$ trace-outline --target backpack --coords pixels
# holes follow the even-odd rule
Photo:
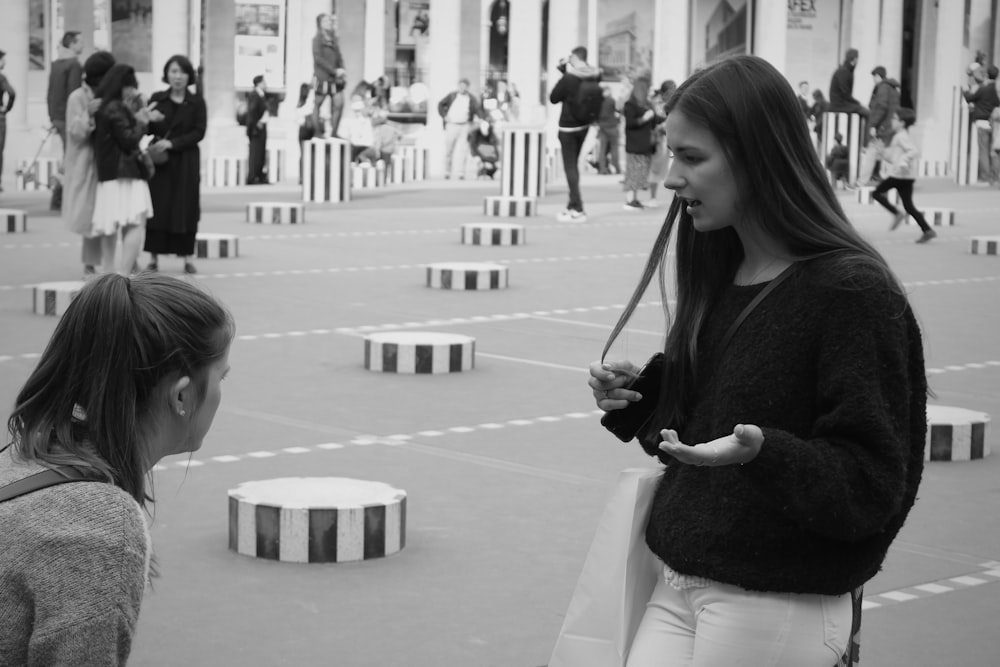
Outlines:
[[[589,125],[596,123],[599,117],[603,101],[604,92],[596,79],[582,79],[576,93],[574,108],[574,119],[582,124]]]

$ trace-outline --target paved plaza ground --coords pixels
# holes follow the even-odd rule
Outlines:
[[[624,213],[616,177],[587,176],[583,187],[590,220],[583,225],[555,222],[565,198],[565,185],[553,184],[536,217],[526,219],[528,245],[478,248],[459,243],[460,224],[482,220],[483,196],[500,193],[498,183],[439,181],[357,192],[349,204],[307,206],[307,223],[296,227],[246,224],[244,206],[249,201],[296,200],[296,188],[275,186],[204,192],[202,231],[240,234],[240,258],[198,261],[198,282],[229,305],[239,325],[222,406],[201,452],[165,460],[155,476],[156,505],[151,528],[160,575],[146,595],[130,665],[141,666],[250,666],[299,665],[451,667],[536,667],[546,664],[603,505],[619,469],[651,464],[636,444],[624,445],[601,429],[585,376],[634,285],[666,209]],[[917,504],[881,572],[866,588],[861,664],[873,667],[996,667],[1000,662],[1000,431],[995,423],[988,442],[995,454],[976,462],[928,463]],[[889,233],[890,214],[839,194],[854,223],[880,249],[905,283],[923,329],[934,403],[1000,413],[1000,257],[969,254],[969,236],[1000,233],[1000,192],[929,179],[918,184],[917,204],[954,208],[958,222],[929,245],[916,245],[913,225]],[[288,476],[338,476],[383,481],[408,492],[406,547],[393,557],[356,563],[307,565],[258,560],[227,550],[227,491],[240,482]],[[46,211],[47,193],[0,194],[0,205],[29,209],[29,231],[0,238],[0,416],[5,423],[15,396],[52,331],[56,320],[31,314],[31,283],[79,279],[79,241]],[[362,338],[368,331],[397,328],[463,333],[476,337],[476,368],[470,372],[431,376],[385,375],[364,370]],[[490,260],[510,265],[510,289],[472,292],[427,289],[423,265],[431,262]],[[611,356],[642,360],[662,345],[663,322],[655,287]],[[162,271],[181,276],[179,259],[163,257]]]

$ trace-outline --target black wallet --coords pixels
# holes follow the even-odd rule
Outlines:
[[[641,394],[643,398],[636,402],[631,402],[627,407],[607,412],[601,417],[601,424],[623,442],[630,442],[647,423],[651,417],[658,403],[665,361],[664,353],[658,351],[649,359],[636,376],[626,387]]]

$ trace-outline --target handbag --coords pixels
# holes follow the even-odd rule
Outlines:
[[[167,162],[169,158],[169,155],[167,149],[157,147],[158,143],[153,141],[146,150],[150,157],[153,164],[156,165],[161,165]],[[166,135],[163,139],[167,139]]]
[[[148,181],[155,177],[156,169],[153,159],[148,150],[141,150],[136,154],[135,159],[137,164],[140,177]]]
[[[549,662],[547,667],[623,667],[636,632],[663,566],[646,544],[645,535],[652,498],[663,474],[661,468],[637,468],[622,471],[598,524],[596,534],[586,557]]]

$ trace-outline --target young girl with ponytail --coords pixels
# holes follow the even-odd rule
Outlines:
[[[109,273],[88,283],[63,315],[37,365],[17,397],[8,425],[11,442],[0,451],[0,501],[0,532],[4,542],[0,554],[0,608],[5,623],[0,638],[0,665],[109,665],[126,664],[149,571],[151,548],[142,509],[152,502],[149,472],[162,457],[199,450],[221,400],[220,383],[228,371],[228,357],[235,326],[222,304],[187,282],[146,272],[131,278]]]

